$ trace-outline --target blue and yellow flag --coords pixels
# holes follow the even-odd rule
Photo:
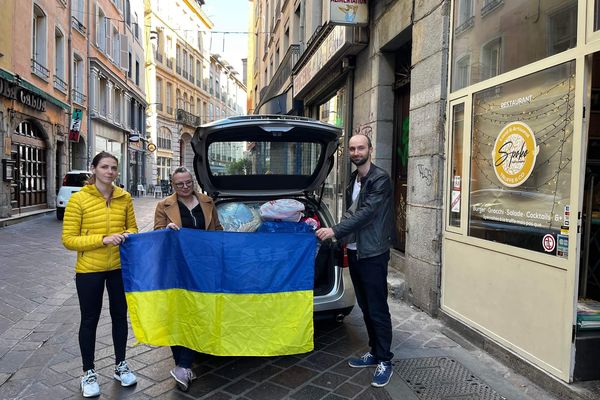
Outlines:
[[[132,235],[120,247],[123,278],[133,331],[139,342],[157,346],[181,345],[204,353],[223,356],[270,356],[303,353],[313,350],[313,294],[316,241],[314,233],[245,233],[181,229],[180,231],[164,230]]]

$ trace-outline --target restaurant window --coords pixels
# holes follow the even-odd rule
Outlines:
[[[470,55],[470,84],[474,84],[564,51],[576,46],[577,12],[578,4],[577,0],[559,0],[552,2],[542,2],[530,0],[518,1],[503,1],[493,2],[486,8],[487,12],[473,12],[473,0],[461,0],[454,3],[452,50],[453,77],[451,90],[455,91],[462,88],[462,80],[455,76],[465,72],[457,66],[460,59],[466,54]]]
[[[470,69],[470,56],[466,55],[458,60],[456,64],[454,78],[455,82],[454,83],[455,88],[458,89],[463,88],[469,85]]]
[[[461,211],[461,194],[462,172],[463,146],[464,122],[464,103],[453,106],[452,115],[452,123],[451,154],[450,195],[449,226],[460,227]]]
[[[468,235],[540,252],[554,246],[545,246],[546,242],[555,244],[568,226],[568,217],[570,213],[571,168],[575,82],[575,63],[572,61],[475,93],[473,97],[473,117]]]

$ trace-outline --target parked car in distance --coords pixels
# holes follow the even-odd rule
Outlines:
[[[306,217],[317,217],[322,227],[330,227],[335,223],[328,208],[321,199],[324,183],[332,168],[342,132],[340,128],[308,118],[276,115],[252,115],[231,117],[204,125],[197,129],[191,142],[195,154],[194,167],[198,183],[206,193],[214,199],[225,230],[251,232],[261,223],[258,211],[262,203],[277,199],[296,199],[304,204]],[[340,322],[352,309],[355,303],[355,294],[341,246],[334,239],[317,243],[314,273],[314,311],[316,319],[334,319]],[[226,209],[245,209],[248,220],[240,220],[228,227],[224,222]],[[234,226],[244,228],[238,230]]]
[[[72,194],[80,190],[85,185],[87,180],[92,176],[91,171],[73,170],[66,174],[63,179],[62,185],[57,195],[56,202],[56,215],[58,220],[63,220],[66,206]]]

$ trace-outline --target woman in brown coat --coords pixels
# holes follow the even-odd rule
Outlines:
[[[194,229],[215,230],[223,230],[218,218],[217,211],[212,198],[194,190],[194,181],[191,173],[186,167],[177,167],[172,174],[171,180],[175,193],[161,201],[156,207],[154,225],[155,230],[167,228],[177,230],[182,227]],[[176,365],[170,372],[182,391],[187,391],[191,382],[196,377],[190,367],[196,354],[194,350],[179,346],[172,346],[173,357]]]

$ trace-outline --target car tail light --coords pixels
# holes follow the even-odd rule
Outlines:
[[[346,245],[343,245],[342,251],[343,253],[343,257],[342,268],[348,268],[349,266],[348,255]]]
[[[62,185],[65,186],[66,186],[67,182],[67,176],[66,174],[63,178]]]

